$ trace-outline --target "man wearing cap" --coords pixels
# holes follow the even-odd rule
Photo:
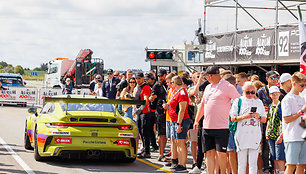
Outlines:
[[[166,159],[164,155],[164,151],[166,144],[167,140],[166,135],[166,115],[165,111],[163,107],[163,104],[166,100],[167,95],[168,87],[166,84],[166,80],[167,72],[165,69],[160,69],[158,73],[158,82],[156,82],[152,88],[150,99],[152,105],[156,105],[153,107],[156,109],[155,114],[157,119],[156,122],[158,135],[159,153],[158,161],[161,161],[166,162]]]
[[[109,99],[114,99],[116,98],[117,90],[116,85],[117,87],[117,84],[121,81],[118,78],[114,77],[113,72],[113,70],[112,69],[108,69],[107,72],[108,77],[107,79],[103,81],[102,86],[102,94],[103,92],[102,96],[105,97],[107,97]]]
[[[136,100],[145,100],[146,102],[145,106],[136,106],[136,110],[135,112],[137,116],[137,122],[139,131],[143,141],[144,150],[140,155],[139,153],[138,158],[151,158],[150,151],[150,143],[151,139],[155,139],[153,131],[154,121],[154,114],[151,110],[150,105],[149,98],[151,94],[151,88],[145,83],[144,82],[144,76],[142,72],[138,72],[135,77],[136,79],[137,86],[135,90],[135,96]]]
[[[273,102],[272,101],[269,95],[269,88],[278,84],[279,80],[279,73],[276,71],[270,71],[266,73],[266,80],[268,83],[269,84],[259,89],[257,93],[258,98],[262,101],[265,108],[265,112],[268,113],[269,109],[269,105]],[[264,171],[267,172],[267,170],[272,170],[273,161],[269,159],[269,146],[265,136],[266,128],[267,123],[263,123],[262,140],[263,145],[262,146],[262,158],[264,166]]]
[[[219,67],[215,66],[211,66],[206,69],[205,76],[210,83],[205,89],[203,97],[196,116],[194,125],[194,129],[198,130],[199,121],[204,115],[203,126],[203,148],[206,153],[207,172],[210,174],[214,173],[215,165],[215,154],[217,150],[218,159],[221,171],[221,174],[225,174],[226,169],[227,165],[227,154],[226,154],[228,142],[229,134],[229,128],[228,121],[229,113],[231,105],[231,101],[239,97],[240,95],[234,86],[228,82],[222,79],[219,73]]]
[[[144,80],[146,81],[144,82],[152,88],[156,82],[154,75],[151,73],[146,73],[145,76]]]
[[[291,88],[292,88],[291,79],[291,75],[288,73],[283,73],[280,77],[280,93],[281,91],[280,101],[282,101],[282,100],[287,93],[290,92]]]

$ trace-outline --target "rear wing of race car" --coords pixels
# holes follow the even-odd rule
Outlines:
[[[72,98],[68,96],[66,97],[48,97],[44,98],[45,102],[48,103],[80,103],[97,104],[112,104],[116,105],[120,104],[125,105],[145,105],[145,100],[129,100],[111,99],[93,98]]]

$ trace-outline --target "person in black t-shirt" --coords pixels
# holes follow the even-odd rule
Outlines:
[[[158,136],[159,150],[159,154],[158,161],[161,161],[166,162],[166,158],[164,155],[164,151],[166,144],[167,140],[166,135],[166,114],[164,109],[162,105],[166,100],[168,87],[166,84],[166,80],[165,80],[167,73],[167,71],[163,69],[160,69],[158,73],[158,82],[156,82],[152,88],[152,90],[151,95],[149,99],[155,109],[156,109],[155,114],[157,119],[156,121]]]

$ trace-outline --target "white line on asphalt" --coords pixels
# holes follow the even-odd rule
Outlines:
[[[13,157],[21,166],[28,174],[35,174],[35,172],[20,158],[7,143],[0,137],[0,142]]]

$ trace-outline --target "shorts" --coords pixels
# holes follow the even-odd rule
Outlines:
[[[234,149],[235,140],[234,139],[234,133],[232,132],[229,133],[229,138],[228,142],[227,151],[233,151]],[[236,151],[236,148],[235,149]]]
[[[219,152],[226,152],[227,150],[229,135],[229,129],[203,129],[202,135],[203,140],[202,141],[204,153],[210,150],[215,149]]]
[[[268,141],[270,149],[271,156],[272,160],[285,160],[284,142],[283,144],[283,142],[279,144],[276,143],[276,140],[269,139]]]
[[[171,128],[170,121],[166,121],[166,136],[167,138],[171,138]]]
[[[172,122],[171,131],[171,138],[178,139],[185,139],[187,138],[187,134],[189,126],[191,122],[191,120],[192,119],[188,118],[182,121],[182,123],[181,128],[182,126],[182,132],[178,134],[177,133],[177,121]]]
[[[284,142],[285,148],[286,163],[289,164],[297,165],[298,164],[306,164],[306,145],[305,141],[297,141],[293,142]]]
[[[160,114],[156,113],[156,123],[158,135],[166,135],[166,115],[164,114]]]
[[[189,129],[189,140],[192,142],[197,142],[197,137],[198,139],[197,135],[197,132],[193,129]]]

